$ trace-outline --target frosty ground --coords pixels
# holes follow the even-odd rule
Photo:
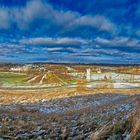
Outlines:
[[[107,139],[110,140],[119,140],[140,139],[140,134],[139,129],[140,127],[139,108],[138,108],[140,101],[139,89],[127,89],[129,90],[121,89],[117,90],[103,89],[84,89],[83,88],[81,92],[74,88],[64,88],[60,89],[56,89],[50,90],[45,89],[39,90],[29,90],[25,91],[19,90],[0,90],[0,137],[2,140],[8,139],[15,140],[13,139],[22,140],[33,139],[56,140],[66,139],[71,140],[90,140],[88,139],[99,140]]]

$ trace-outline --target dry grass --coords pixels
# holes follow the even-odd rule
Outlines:
[[[140,138],[140,98],[137,99],[137,104],[136,109],[133,115],[132,116],[132,126],[131,139],[134,140],[132,139],[137,140],[139,140]]]
[[[43,89],[25,90],[15,90],[10,89],[0,90],[0,104],[6,104],[25,103],[38,102],[42,100],[50,100],[69,97],[80,95],[84,95],[100,93],[104,94],[109,93],[113,94],[117,93],[122,94],[137,94],[139,93],[139,89],[96,89],[82,88],[82,90],[78,88],[79,89],[75,88],[62,87],[62,88]]]
[[[113,126],[114,125],[108,124],[104,125],[99,131],[97,131],[92,135],[91,136],[91,140],[101,140],[105,139],[109,137],[111,130],[112,132]]]
[[[104,94],[109,93],[113,94],[117,93],[130,94],[136,94],[140,91],[136,89],[131,90],[131,89],[124,90],[114,89],[116,90],[108,89],[85,89],[78,91],[80,89],[72,88],[67,88],[62,88],[55,89],[27,90],[0,90],[0,104],[13,104],[18,103],[16,110],[4,110],[0,110],[0,123],[4,124],[0,130],[0,136],[7,134],[12,137],[16,137],[17,132],[24,130],[28,130],[28,132],[32,132],[39,127],[46,130],[48,136],[56,134],[57,129],[60,129],[60,135],[64,138],[69,137],[71,132],[70,132],[73,126],[72,125],[76,125],[78,132],[76,132],[78,138],[82,133],[82,136],[86,134],[90,136],[93,131],[92,138],[94,140],[102,140],[120,132],[123,134],[127,129],[130,130],[132,140],[139,140],[139,132],[140,128],[139,121],[139,113],[140,99],[137,97],[137,108],[133,115],[130,115],[129,119],[119,120],[119,118],[128,114],[127,112],[116,114],[103,115],[107,112],[114,109],[118,105],[130,103],[136,96],[132,99],[131,97],[119,99],[110,103],[108,102],[104,105],[98,106],[97,108],[91,107],[87,107],[76,110],[72,110],[62,113],[55,113],[47,114],[40,113],[34,108],[29,110],[23,105],[19,103],[27,103],[36,102],[34,105],[38,102],[45,99],[51,101],[55,99],[60,100],[60,98],[63,103],[63,98],[69,97],[77,95],[85,98],[93,96],[98,99],[98,96],[102,96]],[[117,115],[118,119],[114,124],[113,120]],[[98,124],[98,120],[100,122],[106,122],[104,123]],[[94,96],[90,94],[98,94]],[[9,126],[13,126],[10,128],[9,130]],[[103,93],[99,94],[96,93]],[[134,103],[135,105],[135,100]]]
[[[121,138],[122,140],[124,137],[128,137],[125,139],[130,140],[140,140],[140,107],[139,109],[140,105],[140,99],[139,96],[136,100],[136,106],[135,110],[132,110],[134,111],[130,113],[128,119],[123,120],[119,120],[115,123],[111,123],[107,124],[100,128],[91,135],[91,139],[94,140],[101,140],[109,138],[112,136],[118,135],[118,133],[120,137],[117,139]],[[125,136],[125,132],[127,132],[127,133]]]

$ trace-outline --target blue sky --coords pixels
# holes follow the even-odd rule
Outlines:
[[[20,63],[43,62],[54,62],[89,63],[122,63],[126,64],[131,63],[140,63],[140,4],[139,0],[114,0],[116,1],[108,0],[0,0],[0,62],[16,62]]]

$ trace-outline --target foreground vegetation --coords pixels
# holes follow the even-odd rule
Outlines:
[[[140,102],[140,94],[134,94],[139,92],[139,90],[119,90],[101,89],[95,90],[87,89],[63,88],[58,89],[44,90],[29,90],[25,91],[21,90],[1,90],[0,93],[1,97],[0,104],[0,137],[2,140],[9,139],[26,140],[30,139],[34,140],[38,139],[47,140],[62,140],[66,139],[71,140],[90,140],[88,139],[97,140],[102,140],[106,139],[111,140],[139,140],[140,132],[140,112],[139,108]]]

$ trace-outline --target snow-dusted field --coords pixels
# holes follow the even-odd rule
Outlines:
[[[88,84],[87,87],[92,88],[104,88],[102,87],[106,88],[104,87],[109,88],[116,88],[114,89],[119,88],[117,89],[121,88],[123,89],[136,88],[140,88],[140,83],[132,83],[126,82],[128,83],[124,82],[126,83],[122,82],[124,83],[120,82],[122,83],[116,83],[102,82],[92,82]]]
[[[1,140],[9,139],[14,140],[14,139],[21,140],[32,139],[51,140],[61,140],[65,139],[72,140],[90,140],[92,136],[98,133],[111,125],[112,129],[108,140],[112,140],[112,136],[115,140],[122,139],[120,138],[126,139],[131,133],[128,126],[130,124],[126,124],[131,116],[133,115],[136,110],[137,102],[140,98],[139,89],[112,89],[114,90],[106,89],[98,89],[94,90],[90,89],[83,89],[83,91],[79,91],[75,88],[70,88],[67,87],[63,88],[53,89],[45,90],[47,89],[35,90],[0,90],[0,136]],[[120,135],[117,130],[124,128]],[[124,125],[125,123],[125,127],[123,126],[118,128],[118,123]],[[105,137],[108,134],[104,134]]]
[[[79,110],[83,108],[89,108],[87,107],[96,108],[98,106],[106,105],[107,104],[117,101],[119,99],[124,99],[128,97],[125,95],[93,95],[95,96],[90,95],[89,96],[85,97],[87,96],[81,96],[68,98],[62,99],[51,101],[44,101],[39,103],[37,107],[38,107],[39,112],[42,112],[47,114],[50,113],[63,113],[69,111]]]
[[[91,76],[91,80],[103,80],[106,75],[107,78],[112,77],[110,78],[114,81],[112,82],[125,82],[129,80],[133,77],[134,78],[136,82],[140,82],[140,75],[125,74],[118,73],[112,72],[105,72],[107,73],[93,74]]]

